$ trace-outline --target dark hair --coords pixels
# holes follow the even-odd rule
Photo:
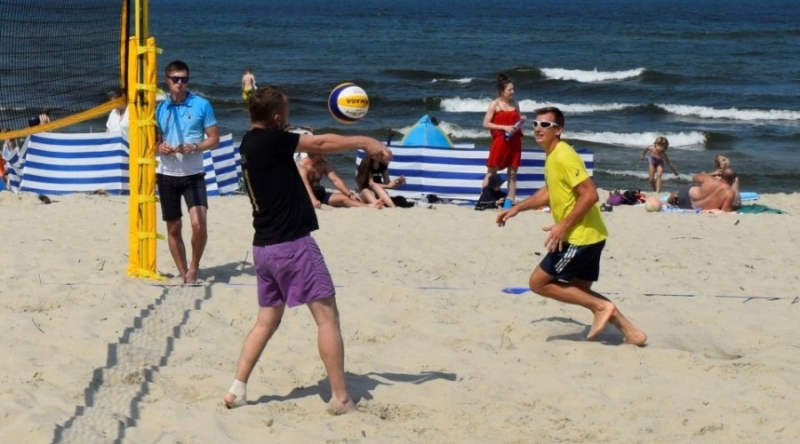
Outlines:
[[[564,115],[560,109],[556,107],[551,106],[547,107],[540,108],[535,110],[535,116],[537,116],[550,113],[554,114],[555,118],[555,122],[563,129],[565,125],[565,119]]]
[[[364,157],[359,164],[355,178],[356,191],[360,191],[368,188],[371,175],[371,166],[372,160],[366,152]]]
[[[262,123],[269,127],[274,125],[274,115],[284,112],[284,108],[288,103],[288,97],[286,93],[282,88],[272,86],[258,87],[250,96],[249,101],[249,110],[251,122],[257,122]]]
[[[737,177],[737,174],[733,168],[727,167],[728,168],[723,168],[720,174],[720,177],[731,185],[734,183]]]
[[[188,74],[190,72],[189,67],[185,62],[179,60],[175,60],[166,65],[165,70],[165,75],[169,76],[170,73],[176,71],[181,71],[185,70]]]
[[[496,86],[498,93],[502,94],[505,89],[507,85],[513,83],[513,80],[506,74],[501,72],[497,76],[496,82]]]

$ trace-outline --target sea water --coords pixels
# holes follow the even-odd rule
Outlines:
[[[158,58],[161,87],[164,66],[173,59],[185,60],[191,67],[190,89],[212,101],[222,133],[232,133],[238,142],[248,127],[248,113],[240,97],[240,78],[252,66],[259,85],[275,84],[287,89],[291,99],[291,124],[313,127],[316,133],[365,134],[384,140],[407,131],[425,112],[435,116],[454,141],[488,147],[491,138],[481,124],[490,101],[497,97],[495,78],[500,71],[512,76],[521,110],[531,122],[535,108],[554,104],[566,113],[565,139],[577,147],[592,149],[595,157],[594,181],[602,188],[648,188],[646,162],[639,161],[641,150],[662,135],[670,140],[668,155],[681,174],[677,178],[665,171],[663,188],[669,191],[689,182],[693,173],[711,169],[714,155],[726,155],[740,174],[743,189],[760,192],[800,192],[800,9],[796,0],[767,0],[757,3],[734,0],[687,1],[683,0],[572,0],[568,2],[445,0],[416,1],[408,0],[295,0],[291,2],[263,2],[259,0],[150,0],[150,30],[163,52]],[[332,88],[344,81],[352,81],[366,90],[371,100],[368,116],[354,125],[339,124],[328,114],[326,100]],[[352,153],[330,157],[348,182],[353,182],[354,162]],[[523,149],[537,150],[530,124],[523,127]],[[99,120],[84,125],[100,130],[105,122]]]

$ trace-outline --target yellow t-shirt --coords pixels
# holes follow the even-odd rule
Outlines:
[[[547,154],[545,162],[545,181],[549,194],[551,212],[556,223],[564,219],[575,207],[577,200],[577,195],[573,189],[589,177],[584,163],[572,146],[561,140],[551,153]],[[565,241],[571,244],[580,246],[598,243],[608,237],[608,233],[597,205],[594,205],[567,233]]]

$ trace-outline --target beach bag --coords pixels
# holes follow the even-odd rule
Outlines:
[[[392,196],[391,198],[394,205],[400,208],[410,208],[415,206],[416,205],[412,202],[408,201],[404,196],[398,196]]]
[[[646,200],[646,196],[639,190],[627,190],[622,193],[623,199],[623,204],[628,205],[634,205],[642,203]]]
[[[606,204],[610,205],[611,206],[618,206],[623,204],[625,200],[625,199],[619,190],[614,190],[614,191],[610,193],[608,198],[607,199]]]

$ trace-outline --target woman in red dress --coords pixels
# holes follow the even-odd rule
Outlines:
[[[491,131],[492,141],[487,162],[487,173],[482,184],[483,188],[488,185],[490,177],[498,171],[507,168],[508,186],[508,200],[513,203],[516,195],[516,174],[521,161],[522,141],[521,122],[525,120],[525,116],[521,115],[518,104],[514,98],[514,85],[512,79],[504,73],[500,73],[497,77],[496,85],[499,97],[490,103],[484,118],[483,126]],[[506,139],[507,133],[512,135]]]

